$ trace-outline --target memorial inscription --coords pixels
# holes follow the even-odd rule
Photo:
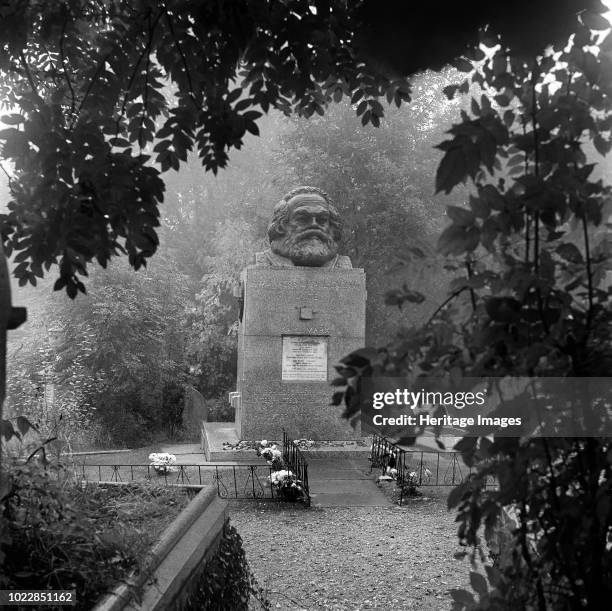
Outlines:
[[[282,343],[282,369],[281,380],[286,381],[328,381],[328,364],[327,359],[328,337],[307,336],[284,336]]]

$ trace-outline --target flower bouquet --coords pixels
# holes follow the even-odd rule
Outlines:
[[[431,475],[430,469],[424,468],[426,469],[421,469],[421,476],[415,471],[405,470],[402,488],[403,495],[414,496],[420,496],[420,493],[416,489],[422,485],[422,481],[428,482]]]
[[[263,440],[257,444],[256,451],[257,455],[263,457],[272,468],[278,471],[283,468],[283,460],[282,453],[275,444],[268,444],[268,440]]]
[[[281,470],[272,472],[269,478],[272,485],[279,496],[285,500],[295,502],[300,501],[304,501],[306,497],[305,491],[301,481],[296,478],[292,471],[288,470]]]
[[[148,458],[151,462],[150,464],[158,475],[165,475],[177,471],[177,467],[174,466],[176,462],[176,456],[168,453],[151,453]]]

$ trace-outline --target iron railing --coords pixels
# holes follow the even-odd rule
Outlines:
[[[455,486],[461,483],[471,474],[472,470],[463,463],[458,452],[414,451],[406,450],[382,436],[374,434],[370,458],[370,474],[376,469],[381,469],[381,474],[386,475],[388,466],[396,469],[395,475],[398,487],[403,491],[408,485],[423,486]],[[490,484],[493,482],[486,482],[485,486]]]
[[[126,483],[149,482],[169,486],[216,486],[219,497],[227,499],[284,501],[270,481],[271,467],[264,464],[227,464],[219,463],[214,465],[172,465],[171,470],[160,471],[148,464],[123,465],[119,464],[102,465],[94,464],[82,464],[66,467],[63,472],[82,484],[108,482]]]
[[[295,475],[297,479],[301,482],[305,492],[307,506],[310,506],[310,499],[308,477],[308,464],[303,454],[292,439],[288,436],[287,432],[283,429],[283,460],[288,467]]]

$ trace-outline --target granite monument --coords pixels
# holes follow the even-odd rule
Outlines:
[[[274,208],[268,230],[270,248],[255,255],[255,261],[242,272],[242,307],[238,338],[237,391],[230,393],[230,401],[236,410],[235,427],[237,438],[246,440],[281,439],[283,428],[294,438],[341,440],[358,438],[361,434],[341,418],[339,409],[329,406],[333,390],[329,382],[335,377],[333,365],[350,352],[363,346],[365,341],[365,275],[363,270],[353,268],[349,257],[338,254],[343,226],[337,209],[327,194],[314,187],[300,187],[288,193]]]

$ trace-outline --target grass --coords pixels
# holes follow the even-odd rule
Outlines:
[[[194,494],[181,489],[137,483],[131,485],[121,486],[89,484],[85,488],[75,487],[71,489],[70,495],[75,503],[85,512],[95,516],[96,531],[112,537],[114,532],[135,540],[140,553],[144,553],[161,535],[165,529],[186,506]]]

